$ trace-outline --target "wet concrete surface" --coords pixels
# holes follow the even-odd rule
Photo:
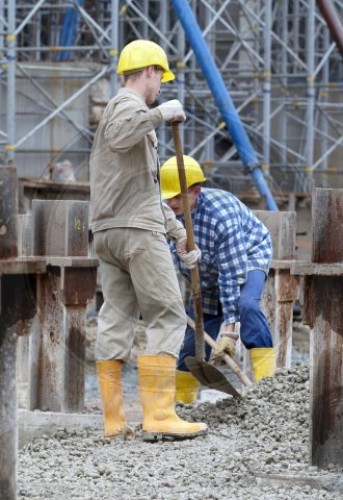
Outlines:
[[[243,391],[243,397],[239,400],[214,391],[203,390],[199,401],[191,405],[177,405],[177,414],[190,421],[202,421],[207,423],[210,430],[208,436],[191,440],[150,444],[143,442],[139,425],[135,425],[135,436],[129,440],[103,438],[102,429],[62,427],[53,434],[39,437],[20,449],[18,471],[18,499],[62,499],[178,500],[219,499],[224,500],[325,499],[334,500],[343,498],[342,472],[332,466],[329,471],[321,471],[309,464],[309,381],[308,358],[308,328],[298,329],[294,336],[299,347],[294,350],[294,362],[291,370],[279,369],[273,378],[266,379]],[[137,374],[134,360],[124,370],[124,389],[128,421],[139,423],[141,413],[137,384]],[[94,363],[89,362],[86,371],[86,413],[101,414],[100,398],[96,380]]]

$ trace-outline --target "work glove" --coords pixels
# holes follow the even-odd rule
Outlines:
[[[176,100],[171,100],[161,104],[156,108],[160,111],[163,120],[168,121],[184,122],[186,120],[186,116],[183,109],[181,102],[175,99]]]
[[[176,244],[176,250],[179,257],[183,262],[188,269],[194,269],[201,258],[201,252],[197,245],[195,245],[195,249],[187,252],[187,240],[188,239],[184,238],[179,240]]]
[[[238,334],[234,333],[224,333],[220,335],[219,340],[217,340],[217,347],[212,351],[211,360],[213,364],[221,364],[223,361],[223,355],[226,354],[230,356],[230,357],[234,357],[236,350],[236,342],[238,338]]]

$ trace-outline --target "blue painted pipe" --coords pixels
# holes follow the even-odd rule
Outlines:
[[[203,37],[192,10],[186,0],[172,0],[172,3],[190,44],[206,79],[229,132],[238,152],[243,165],[249,169],[253,178],[258,191],[262,197],[265,197],[267,209],[277,211],[278,208],[269,189],[263,174],[259,167],[259,163],[257,157],[233,103],[230,94],[214,61],[211,53]]]
[[[78,11],[75,7],[69,7],[66,11],[63,19],[60,36],[60,46],[73,46],[75,41],[75,37],[76,37],[80,19],[80,15]],[[71,51],[62,51],[56,55],[55,60],[60,61],[66,61],[71,59],[72,57]],[[83,6],[83,0],[78,0],[78,5]]]

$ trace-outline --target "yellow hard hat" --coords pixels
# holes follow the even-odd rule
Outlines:
[[[162,197],[165,199],[169,199],[181,194],[181,189],[179,179],[177,162],[176,155],[167,160],[161,167],[160,173]],[[187,155],[183,155],[186,178],[187,187],[206,181],[206,179],[198,162],[193,158]]]
[[[117,74],[124,74],[136,70],[142,69],[151,66],[158,66],[162,68],[163,72],[162,83],[170,81],[175,79],[175,75],[170,70],[166,54],[162,48],[157,44],[151,41],[145,40],[135,40],[124,47],[120,55],[117,68]]]

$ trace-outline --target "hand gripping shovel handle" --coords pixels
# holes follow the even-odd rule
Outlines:
[[[173,137],[175,146],[181,192],[181,196],[183,204],[184,215],[187,238],[187,247],[188,251],[194,250],[195,246],[191,215],[188,197],[188,192],[184,162],[178,122],[173,122],[172,125]],[[204,361],[204,331],[202,305],[200,279],[198,266],[196,265],[194,269],[190,270],[191,274],[191,282],[194,305],[195,321],[195,331],[196,335],[195,340],[195,356],[198,361]]]

